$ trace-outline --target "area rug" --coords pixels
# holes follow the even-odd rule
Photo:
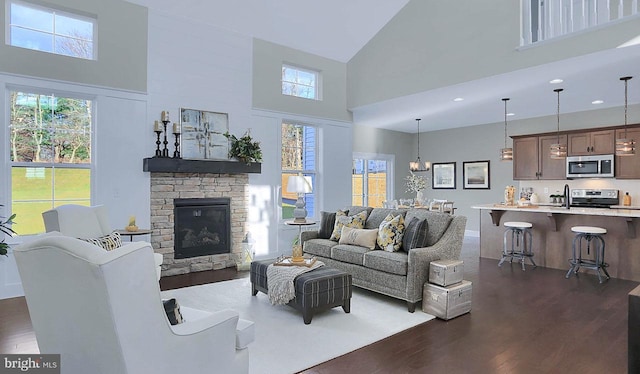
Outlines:
[[[295,373],[355,350],[434,318],[417,308],[415,313],[408,313],[405,302],[354,287],[351,303],[351,311],[348,315],[339,307],[314,315],[310,325],[304,325],[301,313],[289,306],[271,306],[267,295],[259,292],[257,296],[251,296],[251,286],[248,278],[228,281],[161,292],[163,298],[175,297],[181,305],[203,310],[214,311],[224,309],[238,310],[240,318],[254,321],[256,328],[256,336],[254,341],[249,347],[250,365],[250,373],[267,374]]]

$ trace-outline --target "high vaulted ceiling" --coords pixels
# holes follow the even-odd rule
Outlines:
[[[567,113],[622,106],[624,102],[624,87],[618,78],[629,75],[636,77],[629,82],[629,106],[640,102],[640,37],[629,41],[628,46],[446,87],[434,89],[416,94],[353,108],[354,124],[413,133],[417,130],[414,118],[421,118],[421,132],[504,121],[503,97],[510,97],[509,111],[515,114],[510,120],[556,115],[556,97],[553,89],[561,87],[565,90],[561,95],[561,113]],[[218,27],[346,63],[390,20],[407,4],[410,0],[327,0],[312,2],[296,0],[236,0],[232,1],[210,0],[127,0],[156,11],[206,22]],[[549,81],[556,78],[565,79],[561,85],[550,85]],[[593,100],[603,100],[603,104],[593,105]],[[455,97],[463,97],[464,101],[454,102]]]

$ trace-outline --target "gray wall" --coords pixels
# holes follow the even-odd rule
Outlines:
[[[43,5],[65,9],[72,9],[98,17],[97,47],[98,61],[92,61],[10,46],[0,42],[0,72],[43,78],[143,92],[147,90],[147,8],[117,0],[50,0]],[[6,27],[4,25],[6,8],[3,4],[0,8],[0,20],[4,23],[0,30],[0,40],[5,40]]]
[[[384,100],[539,65],[616,47],[636,37],[640,28],[640,18],[633,17],[629,20],[539,45],[534,47],[518,49],[520,32],[520,1],[508,0],[479,1],[473,0],[443,1],[435,0],[411,0],[376,36],[348,62],[348,107],[352,108]]]
[[[253,108],[258,109],[263,109],[342,121],[351,121],[351,113],[347,111],[346,102],[346,64],[258,39],[254,39],[253,44]],[[293,65],[320,71],[322,78],[322,100],[313,100],[284,95],[281,92],[281,71],[283,62]]]

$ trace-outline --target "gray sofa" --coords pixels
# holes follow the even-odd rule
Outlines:
[[[414,217],[427,220],[426,247],[413,248],[408,251],[388,252],[381,250],[371,250],[360,246],[343,244],[328,239],[318,238],[318,231],[304,231],[301,236],[304,252],[315,256],[327,265],[347,272],[352,275],[353,285],[407,301],[408,311],[414,313],[416,304],[422,300],[423,286],[428,279],[430,261],[444,259],[459,259],[467,220],[465,216],[454,216],[444,213],[434,212],[423,209],[392,209],[351,206],[347,208],[350,216],[366,210],[368,214],[364,229],[376,229],[387,215],[392,212],[403,214],[407,225]]]

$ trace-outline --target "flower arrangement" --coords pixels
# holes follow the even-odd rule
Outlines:
[[[248,131],[243,136],[238,138],[227,131],[223,135],[230,140],[229,157],[234,157],[248,165],[254,162],[262,162],[262,152],[260,146],[260,142],[253,140]]]
[[[0,234],[4,234],[0,243],[0,255],[7,256],[9,246],[4,240],[4,235],[8,235],[11,236],[15,234],[15,231],[11,228],[11,224],[16,223],[12,220],[16,217],[16,214],[12,214],[8,219],[4,220],[0,217]],[[4,205],[0,205],[1,208]]]
[[[410,175],[404,178],[406,182],[406,186],[407,188],[406,192],[412,192],[416,193],[423,190],[427,188],[427,178],[420,176],[416,175],[410,171]]]

